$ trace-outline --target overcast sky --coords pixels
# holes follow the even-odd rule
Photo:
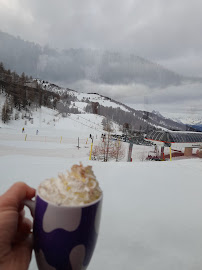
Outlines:
[[[202,21],[202,0],[106,0],[9,0],[0,0],[0,29],[5,32],[18,36],[25,40],[32,41],[39,44],[61,49],[70,48],[88,48],[131,52],[137,55],[161,64],[170,69],[184,75],[193,76],[202,76],[202,37],[201,33]]]
[[[201,33],[202,21],[201,10],[202,12],[202,0],[106,0],[42,0],[0,0],[0,26],[1,30],[22,38],[26,40],[33,41],[42,45],[47,44],[52,47],[63,48],[93,48],[130,51],[135,54],[163,64],[168,67],[181,73],[187,75],[202,76],[202,37]]]

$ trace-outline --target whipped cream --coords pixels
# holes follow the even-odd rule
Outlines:
[[[67,205],[71,206],[88,204],[96,200],[101,196],[102,192],[99,186],[99,184],[92,170],[92,166],[88,166],[84,167],[80,162],[80,165],[73,165],[70,172],[68,170],[66,174],[59,174],[57,178],[51,178],[46,180],[41,183],[38,189],[39,195],[46,200],[58,205]]]

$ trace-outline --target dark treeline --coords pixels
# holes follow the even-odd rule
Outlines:
[[[12,119],[16,120],[19,119],[19,115],[20,111],[23,117],[30,119],[33,110],[36,110],[42,106],[52,109],[56,110],[60,113],[65,117],[69,113],[78,114],[79,112],[78,107],[74,106],[74,102],[77,101],[76,97],[72,96],[67,93],[59,94],[52,91],[43,86],[44,81],[38,80],[34,80],[31,76],[27,76],[24,72],[19,76],[16,72],[5,68],[2,62],[0,62],[0,94],[4,94],[6,98],[4,104],[2,108],[1,115],[2,121],[5,123]]]
[[[26,76],[24,72],[19,76],[15,71],[11,72],[9,69],[5,69],[3,63],[0,63],[0,93],[5,95],[6,99],[1,112],[2,119],[4,123],[9,121],[14,109],[19,112],[23,110],[28,113],[34,109],[32,108],[39,108],[43,106],[53,109],[55,109],[58,102],[60,98],[58,94],[42,89],[35,79],[34,81],[31,77]],[[15,119],[17,118],[15,115]]]

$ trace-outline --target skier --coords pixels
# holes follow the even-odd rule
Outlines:
[[[90,134],[89,138],[92,140],[92,144],[93,142],[93,136]]]

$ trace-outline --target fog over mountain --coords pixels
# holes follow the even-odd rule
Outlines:
[[[60,82],[64,84],[69,85],[82,80],[88,80],[94,83],[113,85],[126,85],[134,83],[146,85],[150,87],[157,87],[161,88],[173,85],[180,85],[186,81],[202,81],[199,79],[184,77],[147,60],[133,54],[122,53],[109,51],[105,51],[86,49],[69,49],[60,51],[47,47],[42,47],[36,44],[29,42],[23,40],[2,32],[0,32],[0,54],[1,60],[9,69],[14,69],[19,73],[26,71],[26,73],[35,77],[40,77],[44,79]]]
[[[8,68],[15,71],[20,74],[23,72],[33,77],[45,80],[82,92],[97,92],[108,96],[113,97],[134,107],[138,104],[156,104],[163,105],[164,109],[166,103],[170,104],[186,100],[190,101],[189,105],[197,107],[195,103],[201,99],[201,85],[202,79],[185,76],[178,74],[159,65],[134,54],[128,53],[88,49],[73,49],[59,50],[45,46],[43,47],[32,42],[25,41],[19,37],[15,37],[6,33],[0,31],[0,61]],[[154,106],[152,109],[160,109]]]

